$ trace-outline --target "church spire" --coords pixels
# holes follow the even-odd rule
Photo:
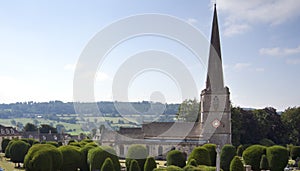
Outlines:
[[[223,76],[222,61],[221,55],[220,40],[218,22],[217,12],[216,8],[216,4],[214,4],[214,12],[212,26],[211,38],[210,47],[209,58],[208,67],[208,71],[206,85],[206,89],[209,90],[219,90],[224,88]]]

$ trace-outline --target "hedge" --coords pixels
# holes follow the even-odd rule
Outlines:
[[[105,159],[104,163],[101,168],[101,171],[115,171],[113,163],[111,159],[111,157],[110,159],[109,157]]]
[[[190,160],[195,159],[197,163],[197,165],[209,165],[207,166],[211,165],[210,157],[209,153],[207,149],[203,147],[195,147],[188,158],[188,162],[190,162]]]
[[[79,147],[72,146],[70,145],[65,145],[67,146],[62,146],[57,149],[61,151],[63,157],[63,161],[62,170],[70,171],[75,170],[82,167],[83,165],[83,154],[81,152]]]
[[[11,144],[10,150],[10,153],[11,161],[15,163],[23,163],[24,161],[25,156],[27,153],[30,147],[31,146],[27,143],[23,141],[19,140],[15,141]]]
[[[190,159],[192,160],[188,161],[187,165],[196,166],[198,166],[197,161],[194,159]]]
[[[253,145],[249,147],[243,152],[243,159],[246,165],[251,165],[253,171],[259,171],[260,163],[260,162],[262,155],[266,154],[266,147],[265,147],[261,145]]]
[[[157,168],[157,165],[155,159],[152,157],[148,157],[146,160],[144,167],[144,171],[153,171],[153,169]]]
[[[114,167],[115,170],[118,171],[120,170],[120,167],[119,158],[117,157],[115,151],[110,147],[103,146],[99,147],[91,148],[88,152],[87,159],[90,170],[100,170],[104,162],[108,156],[112,160]]]
[[[216,144],[206,144],[202,146],[207,149],[209,153],[211,162],[211,166],[216,166],[216,154],[217,156],[216,149]]]
[[[289,163],[288,162],[289,157],[287,148],[281,146],[275,145],[276,146],[268,147],[266,152],[269,165],[270,169],[270,170],[275,171],[280,171],[284,170],[285,166]]]
[[[269,170],[269,166],[268,161],[266,155],[262,155],[260,163],[260,169],[263,170]]]
[[[165,168],[157,168],[152,171],[183,171],[183,169],[177,166],[169,166]]]
[[[139,165],[140,168],[144,168],[144,166],[146,159],[148,156],[148,152],[147,148],[143,145],[135,144],[130,146],[127,153],[126,158],[125,165],[126,163],[126,168],[129,168],[130,166],[131,160],[133,160],[133,159],[137,161]]]
[[[244,166],[241,160],[238,156],[235,156],[232,160],[230,164],[230,171],[244,171]]]
[[[239,145],[237,149],[237,156],[243,157],[242,156],[242,155],[244,151],[244,146],[243,145]]]
[[[83,161],[81,169],[81,171],[89,171],[89,166],[87,162],[87,156],[90,149],[95,148],[94,146],[90,145],[86,145],[80,149],[81,152],[83,156]]]
[[[234,146],[226,144],[226,145],[223,146],[221,151],[220,158],[220,167],[225,171],[229,171],[230,169],[230,165],[231,161],[234,157],[236,155],[236,151]]]
[[[11,140],[10,139],[6,139],[6,138],[2,140],[1,145],[1,149],[4,154],[5,152],[5,150]]]
[[[172,165],[177,166],[182,168],[183,167],[186,165],[186,161],[185,157],[181,151],[177,150],[171,150],[173,151],[169,151],[167,154],[167,158],[166,156],[167,161],[167,165],[169,166]]]
[[[131,160],[130,164],[129,171],[141,171],[141,170],[137,161],[133,159],[134,160]]]

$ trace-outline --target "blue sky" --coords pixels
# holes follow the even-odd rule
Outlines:
[[[86,4],[82,1],[32,1],[1,1],[0,10],[0,103],[6,103],[22,101],[47,101],[52,100],[73,101],[73,88],[74,68],[82,51],[93,36],[106,26],[125,17],[147,13],[165,14],[174,16],[191,24],[202,32],[207,39],[209,39],[212,19],[212,2],[208,0],[201,1],[197,0],[184,1],[176,0],[134,0],[90,1]],[[249,1],[231,0],[219,0],[217,4],[221,38],[225,84],[230,88],[232,103],[237,106],[261,108],[269,105],[283,111],[287,107],[299,106],[300,98],[300,80],[298,75],[300,71],[300,41],[299,37],[300,23],[300,0],[253,0]],[[95,100],[112,100],[111,89],[114,75],[127,57],[142,51],[150,49],[157,49],[172,53],[189,66],[197,85],[198,91],[201,91],[204,87],[206,67],[200,64],[195,65],[193,54],[177,43],[170,40],[158,37],[145,36],[130,40],[114,49],[99,68],[95,83]],[[161,99],[162,94],[166,102],[179,102],[183,100],[176,84],[168,76],[155,72],[142,74],[133,79],[128,91],[129,101],[136,101]],[[198,93],[194,96],[198,98]]]

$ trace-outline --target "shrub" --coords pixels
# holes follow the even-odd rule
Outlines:
[[[27,143],[23,141],[17,140],[19,141],[14,141],[11,145],[10,149],[10,153],[11,161],[15,163],[23,163],[24,161],[25,156],[27,153],[30,147],[31,146]]]
[[[206,144],[202,146],[207,149],[209,153],[211,162],[211,166],[216,166],[216,154],[217,156],[216,149],[216,144]]]
[[[157,168],[152,171],[183,171],[183,169],[177,166],[169,166],[165,168]]]
[[[261,140],[260,139],[259,144],[267,147],[269,147],[275,145],[275,144],[272,140],[265,138]]]
[[[118,171],[120,170],[120,165],[118,157],[117,157],[115,152],[111,147],[101,146],[103,147],[98,147],[92,148],[88,151],[87,160],[89,162],[87,162],[91,171],[94,170],[100,170],[104,162],[108,156],[112,160],[114,167],[115,170]]]
[[[232,160],[230,164],[230,171],[244,171],[244,166],[242,162],[238,156],[235,156]]]
[[[237,156],[243,157],[242,156],[244,150],[244,146],[243,145],[239,145],[237,149]]]
[[[183,171],[202,171],[201,168],[197,168],[196,166],[190,165],[186,165],[183,169]]]
[[[2,152],[5,153],[5,150],[11,140],[10,139],[6,139],[6,138],[2,140],[1,145]]]
[[[11,154],[10,156],[10,150],[11,146],[14,142],[16,140],[11,140],[8,144],[5,150],[5,157],[10,158]]]
[[[292,146],[291,149],[290,154],[291,152],[291,157],[294,161],[295,159],[296,161],[297,157],[300,157],[300,146]]]
[[[198,166],[197,161],[194,159],[190,159],[192,160],[188,161],[187,165],[196,166]]]
[[[188,162],[193,159],[195,159],[197,163],[197,165],[211,165],[211,163],[209,153],[207,149],[203,147],[198,147],[194,148],[190,155],[188,159]]]
[[[112,158],[107,157],[109,158],[106,158],[101,168],[101,171],[115,171],[112,160],[110,159]]]
[[[185,157],[181,151],[177,150],[171,150],[173,151],[169,151],[167,154],[167,158],[166,156],[167,161],[167,165],[169,166],[172,165],[177,166],[182,168],[183,167],[187,164],[186,163]]]
[[[141,170],[137,161],[133,159],[134,160],[131,160],[130,164],[129,171],[141,171]]]
[[[262,155],[260,163],[260,169],[263,170],[269,170],[269,166],[268,161],[266,155]]]
[[[262,155],[266,153],[266,147],[259,145],[253,145],[249,147],[243,152],[243,157],[245,164],[250,165],[251,165],[253,171],[259,171],[259,166],[261,158]]]
[[[157,168],[157,165],[155,159],[152,157],[148,157],[145,163],[144,167],[144,171],[153,171],[153,169]]]
[[[285,166],[289,163],[288,162],[289,157],[287,148],[280,146],[272,146],[267,148],[267,152],[266,152],[269,165],[270,169],[270,170],[275,171],[280,171],[284,170]]]
[[[148,152],[145,146],[136,144],[135,145],[131,145],[128,150],[126,157],[126,162],[125,160],[126,168],[129,168],[130,166],[131,160],[133,160],[133,159],[137,161],[139,165],[140,168],[144,168],[144,166],[146,159],[148,156]]]
[[[48,144],[52,145],[56,147],[59,147],[59,144],[57,142],[53,141],[47,141],[46,144]]]
[[[216,167],[210,166],[201,165],[196,168],[200,169],[200,171],[216,171]],[[222,169],[219,170],[224,171]]]
[[[80,149],[80,150],[83,156],[83,160],[82,158],[83,161],[81,169],[81,171],[89,171],[89,166],[87,162],[87,156],[90,149],[95,148],[95,147],[91,145],[87,145],[83,147]]]
[[[62,159],[62,154],[58,149],[51,145],[47,144],[36,144],[31,147],[25,157],[24,162],[24,166],[26,170],[27,171],[34,171],[38,170],[49,171],[56,171],[61,170],[62,163],[63,157]]]
[[[63,161],[62,170],[70,171],[75,170],[82,167],[83,163],[83,156],[81,152],[80,153],[80,148],[74,146],[68,145],[64,146],[62,146],[57,149],[61,151],[63,157]]]
[[[221,151],[220,158],[220,167],[225,171],[229,171],[230,169],[230,165],[231,161],[234,157],[236,155],[236,151],[234,146],[230,145],[226,144],[228,145],[224,145]]]

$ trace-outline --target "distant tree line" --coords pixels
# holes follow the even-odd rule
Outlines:
[[[74,113],[83,114],[95,114],[95,115],[99,114],[99,110],[103,114],[111,116],[117,116],[127,114],[153,114],[156,108],[163,109],[163,114],[172,115],[176,114],[178,110],[179,104],[166,104],[150,102],[146,101],[138,102],[96,102],[97,108],[92,107],[90,106],[95,106],[95,103],[83,103],[67,102],[65,103],[61,101],[37,102],[30,101],[28,102],[20,102],[8,104],[0,104],[0,118],[5,119],[9,118],[24,117],[30,117],[36,114],[42,115],[46,115],[49,117],[56,117],[52,114],[76,114]],[[75,112],[74,105],[79,107]],[[54,120],[56,119],[50,118],[48,119]],[[118,108],[115,107],[118,106]]]

